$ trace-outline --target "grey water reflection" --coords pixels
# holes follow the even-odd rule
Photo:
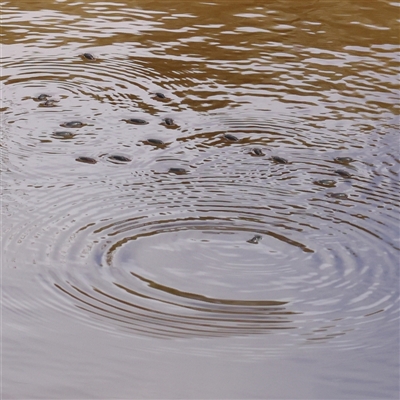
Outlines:
[[[4,394],[12,398],[40,397],[44,393],[52,398],[183,398],[285,398],[395,398],[398,393],[399,307],[399,165],[398,4],[388,1],[326,1],[234,2],[140,1],[133,2],[10,1],[2,3],[2,121],[1,126],[3,358],[6,369]],[[204,354],[213,358],[220,371],[236,370],[234,379],[224,375],[210,387],[209,365],[189,380],[198,390],[181,383],[181,393],[162,379],[173,367],[200,362]],[[133,360],[146,360],[147,368],[135,368],[135,380],[144,386],[132,395],[125,372],[132,369],[132,359],[127,358],[126,348],[134,348]],[[68,360],[75,342],[82,352],[66,364],[52,357],[55,353]],[[281,385],[279,370],[297,387]],[[107,377],[101,369],[105,359],[109,368]],[[93,375],[105,377],[100,388]],[[340,362],[343,353],[357,355]],[[80,378],[70,379],[65,367]],[[249,371],[251,379],[238,379]]]

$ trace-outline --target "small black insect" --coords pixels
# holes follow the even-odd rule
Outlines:
[[[71,128],[79,128],[85,125],[85,124],[80,121],[71,121],[69,122],[68,122],[61,124],[61,126]]]
[[[355,160],[350,157],[337,157],[333,160],[335,161],[342,164],[348,164]]]
[[[287,164],[289,162],[286,159],[278,156],[272,156],[271,159],[277,163],[283,164]]]
[[[90,60],[95,60],[95,57],[90,53],[84,53],[83,56],[85,59]]]
[[[76,158],[76,161],[89,164],[96,164],[97,162],[94,158],[83,156]]]
[[[36,100],[43,101],[47,100],[47,99],[52,96],[45,94],[40,94],[36,99]]]
[[[74,137],[76,135],[69,131],[57,131],[52,134],[52,136],[61,139],[70,139]]]
[[[128,123],[138,125],[145,125],[149,123],[145,120],[137,118],[130,118],[132,119],[124,120]]]
[[[352,175],[348,172],[344,170],[335,170],[335,174],[336,173],[341,176],[346,178],[350,178],[351,176]]]
[[[340,199],[347,199],[348,197],[348,195],[344,193],[329,193],[328,195],[333,198]]]
[[[224,137],[226,140],[236,142],[240,140],[237,137],[233,135],[228,133],[229,134],[224,134]]]
[[[109,160],[113,161],[124,162],[129,162],[132,160],[127,157],[120,155],[111,155],[110,157],[109,155]]]
[[[173,126],[175,124],[173,120],[174,119],[169,118],[165,118],[164,121],[165,124],[169,126]]]
[[[331,187],[335,186],[336,181],[327,179],[323,179],[321,180],[315,181],[314,183],[321,186],[327,187]]]
[[[251,152],[251,154],[255,155],[256,156],[263,156],[265,155],[261,149],[259,148],[253,148]]]
[[[260,235],[256,235],[251,239],[246,242],[253,244],[258,244],[261,239],[262,241],[262,236]]]
[[[146,141],[150,144],[157,145],[162,145],[165,143],[162,140],[158,139],[149,139]]]

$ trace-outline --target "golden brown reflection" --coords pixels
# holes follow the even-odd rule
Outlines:
[[[86,2],[77,4],[22,1],[12,5],[17,9],[11,12],[17,17],[25,14],[25,18],[18,18],[18,28],[14,29],[15,23],[8,24],[7,12],[3,22],[4,45],[33,44],[55,47],[77,43],[85,47],[112,49],[116,45],[133,43],[135,56],[119,52],[120,56],[145,59],[148,69],[158,71],[171,86],[179,86],[188,90],[185,101],[192,105],[190,87],[202,81],[206,91],[192,94],[204,101],[219,94],[215,84],[232,84],[236,87],[246,85],[259,88],[266,87],[282,101],[287,101],[280,86],[290,79],[296,79],[298,83],[289,88],[292,95],[301,97],[316,90],[341,93],[349,98],[366,96],[348,86],[343,78],[353,76],[360,79],[369,87],[374,81],[369,72],[384,73],[387,60],[385,53],[373,52],[374,59],[370,59],[372,47],[383,45],[398,45],[399,40],[397,23],[392,5],[385,1],[379,1],[379,14],[372,2],[361,1],[297,1],[289,0],[278,2],[254,2],[250,4],[237,2],[191,3],[186,1],[150,2],[140,1],[127,5],[104,3],[101,8],[104,13],[101,18],[96,18],[96,3]],[[321,77],[311,75],[305,79],[295,73],[302,66],[311,69],[315,67]],[[369,104],[388,107],[388,102],[370,98]],[[286,64],[285,70],[292,70],[292,78],[279,68],[279,64]],[[231,100],[224,99],[218,107],[226,106]],[[66,50],[65,57],[74,56]],[[395,70],[392,84],[396,85]],[[383,63],[377,62],[380,56]]]
[[[4,32],[8,43],[16,43],[28,37],[27,32],[22,33],[20,27],[26,27],[31,31],[46,33],[53,31],[52,25],[58,25],[58,30],[72,30],[75,25],[83,27],[88,19],[87,28],[108,19],[115,24],[115,33],[121,36],[124,22],[141,21],[146,18],[149,25],[143,25],[143,40],[149,39],[149,43],[167,43],[180,39],[183,43],[187,39],[189,53],[208,55],[214,60],[218,60],[218,49],[204,39],[222,35],[227,46],[248,46],[261,45],[284,38],[286,44],[337,51],[348,45],[366,46],[386,44],[398,44],[398,28],[395,16],[398,10],[387,1],[378,1],[376,5],[364,0],[342,1],[326,0],[322,3],[314,0],[300,2],[292,0],[250,3],[220,1],[212,3],[190,3],[186,1],[172,1],[162,2],[136,1],[125,6],[121,3],[103,2],[101,12],[96,13],[96,2],[87,1],[76,4],[65,2],[50,3],[46,1],[12,1],[12,15],[20,15],[26,12],[35,12],[25,22],[22,18],[18,19],[18,29],[13,29],[16,25],[9,27],[5,18]],[[97,37],[94,33],[90,44],[94,46],[113,44],[110,38]],[[235,55],[238,60],[244,55],[236,51],[228,51],[222,56]],[[134,33],[125,35],[126,39],[138,39]],[[80,38],[70,35],[70,41],[76,41]],[[241,32],[239,44],[235,32]],[[215,48],[216,53],[203,52]],[[96,19],[97,14],[101,14],[101,21]],[[6,16],[11,12],[5,6]],[[47,23],[39,23],[44,17]],[[379,6],[379,14],[375,11]],[[197,35],[201,31],[205,35]]]

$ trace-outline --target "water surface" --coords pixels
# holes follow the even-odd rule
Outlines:
[[[2,288],[3,398],[353,398],[397,398],[399,390],[399,169],[398,4],[386,1],[287,1],[275,2],[119,2],[4,2],[2,6],[3,43],[2,106]]]

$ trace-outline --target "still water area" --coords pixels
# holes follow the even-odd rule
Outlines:
[[[39,1],[16,0],[2,2],[1,150],[2,230],[1,286],[2,294],[2,399],[399,399],[399,37],[400,3],[392,1],[331,0],[233,1]]]

